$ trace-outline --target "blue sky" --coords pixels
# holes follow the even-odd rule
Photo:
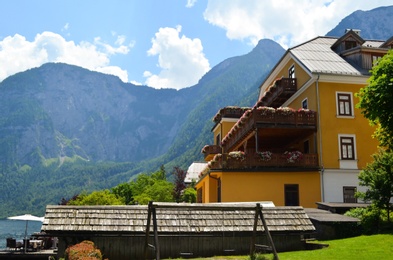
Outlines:
[[[248,53],[263,38],[273,39],[285,48],[290,47],[319,35],[324,35],[338,24],[346,16],[357,10],[369,10],[381,6],[391,5],[391,0],[360,1],[356,0],[204,0],[37,0],[2,0],[0,22],[0,81],[15,73],[39,66],[47,62],[62,62],[76,65],[89,69],[119,76],[123,81],[147,85],[157,88],[172,88],[179,89],[194,85],[210,69],[227,58]]]

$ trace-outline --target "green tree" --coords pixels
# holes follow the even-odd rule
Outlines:
[[[70,200],[67,205],[123,205],[125,204],[123,198],[118,197],[108,189],[107,189],[99,191],[95,191],[89,194],[82,194],[78,196],[73,200]]]
[[[130,205],[133,204],[133,196],[132,187],[131,183],[127,182],[129,183],[122,183],[112,188],[111,191],[119,198],[123,198],[124,201],[126,205]]]
[[[191,187],[187,187],[189,188],[184,189],[182,195],[181,194],[181,199],[183,202],[194,203],[196,202],[197,197],[197,193],[195,189]]]
[[[393,195],[393,152],[387,152],[379,149],[379,152],[373,155],[374,161],[366,166],[360,173],[358,178],[359,178],[361,186],[367,186],[368,190],[365,192],[358,192],[356,195],[366,201],[370,201],[379,209],[383,209],[387,210],[388,222],[390,221],[389,215],[390,211],[390,201]]]
[[[393,50],[389,50],[389,52],[375,63],[371,71],[371,75],[368,86],[360,89],[359,93],[355,94],[359,99],[357,107],[361,109],[364,116],[369,120],[370,124],[377,127],[374,135],[378,140],[381,146],[387,147],[389,150],[393,148],[393,73]]]
[[[162,167],[156,172],[149,174],[143,173],[139,175],[135,181],[131,183],[131,186],[134,202],[140,204],[148,204],[149,201],[170,202],[174,202],[173,191],[174,184],[166,180],[164,167]]]

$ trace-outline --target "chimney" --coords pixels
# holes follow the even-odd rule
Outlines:
[[[358,35],[360,36],[361,30],[359,29],[346,29],[345,32],[345,34],[349,32],[349,31],[353,31],[354,32]]]

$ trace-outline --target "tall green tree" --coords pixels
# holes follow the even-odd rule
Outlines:
[[[358,108],[362,109],[362,114],[369,120],[370,124],[377,127],[374,135],[378,140],[381,146],[383,146],[390,150],[393,149],[393,50],[391,50],[376,62],[372,68],[368,86],[360,89],[356,96],[359,98]]]
[[[173,191],[174,184],[166,180],[165,170],[162,166],[159,171],[149,174],[143,173],[139,175],[135,181],[131,183],[131,188],[134,202],[140,204],[148,204],[149,201],[168,202],[174,202]]]
[[[130,205],[133,204],[133,197],[132,186],[130,182],[125,182],[127,183],[122,183],[112,188],[111,191],[119,198],[123,198],[126,205]]]
[[[358,178],[359,178],[361,186],[367,186],[368,190],[365,192],[358,192],[357,195],[361,198],[366,201],[371,201],[379,209],[384,209],[387,211],[388,221],[390,221],[389,215],[391,208],[390,201],[393,196],[393,152],[388,152],[381,150],[373,156],[374,161],[366,166],[360,173]]]

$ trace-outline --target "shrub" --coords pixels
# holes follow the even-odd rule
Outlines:
[[[70,246],[66,249],[65,254],[65,259],[68,260],[98,260],[96,259],[102,260],[102,255],[100,250],[96,248],[93,242],[91,241],[85,240],[78,244]]]
[[[380,233],[387,232],[391,231],[393,227],[392,223],[388,221],[387,212],[386,210],[381,210],[373,205],[366,208],[356,208],[349,210],[344,215],[358,218],[361,220],[362,232],[365,234],[375,234]]]
[[[191,187],[189,187],[184,190],[182,194],[182,201],[185,202],[191,203],[195,203],[197,198],[197,193],[195,189]]]

